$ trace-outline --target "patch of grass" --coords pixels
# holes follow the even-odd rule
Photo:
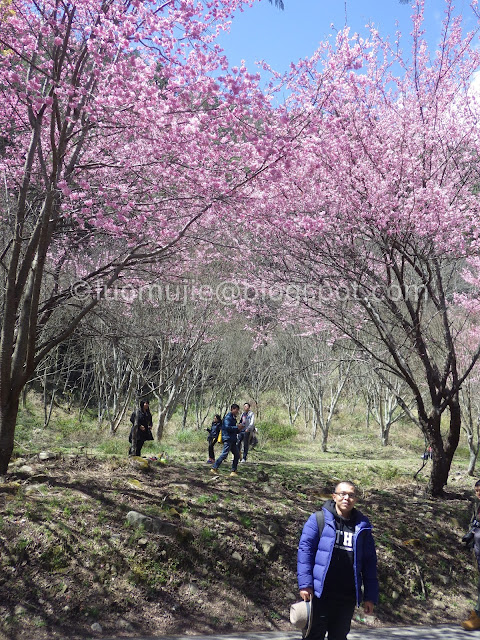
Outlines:
[[[252,527],[252,520],[250,516],[246,515],[242,515],[239,519],[240,522],[244,528],[249,529]]]
[[[94,606],[87,606],[84,610],[84,614],[92,618],[96,619],[98,618],[100,614],[100,610],[98,607]]]
[[[218,502],[219,498],[217,494],[213,493],[211,494],[205,494],[201,495],[196,499],[196,503],[201,506],[210,504],[214,504]]]
[[[206,441],[205,432],[197,429],[188,428],[186,429],[182,429],[177,432],[176,437],[179,444],[194,443],[198,443]],[[205,447],[206,450],[206,444]]]
[[[218,535],[216,531],[213,530],[208,527],[204,527],[200,532],[200,538],[202,542],[210,542],[216,539],[217,539]]]
[[[15,551],[18,555],[22,554],[24,550],[28,547],[31,542],[31,540],[23,538],[21,538],[16,541],[14,549]]]
[[[56,571],[68,567],[70,564],[70,560],[62,544],[56,544],[49,547],[41,554],[40,559],[43,568],[48,571]]]
[[[129,445],[128,439],[121,439],[117,436],[113,436],[109,439],[101,441],[98,445],[98,450],[102,453],[106,455],[116,455],[123,456],[128,453]]]
[[[278,612],[274,611],[270,611],[269,613],[269,617],[273,620],[277,621],[281,619],[281,615]]]
[[[131,563],[128,579],[133,585],[142,586],[154,591],[160,587],[167,584],[175,574],[178,564],[176,560],[171,558],[164,562],[159,562],[152,558],[144,560],[142,563]]]
[[[97,516],[97,520],[99,525],[105,524],[108,519],[110,514],[103,510],[102,510],[98,512]]]

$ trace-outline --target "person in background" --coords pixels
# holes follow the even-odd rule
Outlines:
[[[480,572],[480,479],[474,485],[475,498],[473,504],[469,530],[467,534],[461,540],[466,544],[467,548],[473,549],[476,559],[478,572]],[[470,613],[469,618],[461,623],[462,627],[467,630],[475,630],[480,629],[480,576],[477,583],[477,602],[475,607]]]
[[[248,402],[243,405],[243,412],[240,418],[240,425],[244,428],[239,433],[238,437],[239,453],[241,457],[240,463],[246,463],[250,444],[255,428],[255,419],[254,414],[251,410],[251,406]],[[242,453],[242,443],[243,445],[243,456]]]
[[[133,425],[130,432],[129,439],[131,446],[129,451],[129,455],[141,456],[141,452],[144,442],[148,440],[153,440],[152,429],[153,424],[152,415],[149,408],[149,401],[140,401],[139,406],[133,418]]]
[[[207,438],[208,440],[208,453],[209,457],[207,461],[208,464],[213,464],[215,461],[214,450],[214,446],[217,442],[220,431],[222,424],[222,420],[220,414],[215,414],[211,427],[207,429],[209,434]]]
[[[323,531],[319,531],[318,520],[315,513],[311,515],[304,526],[298,546],[297,571],[300,596],[305,601],[312,600],[312,624],[308,640],[323,640],[328,631],[328,640],[345,640],[350,630],[355,605],[363,601],[364,611],[368,615],[373,613],[374,605],[378,600],[377,560],[371,525],[367,517],[355,508],[357,493],[355,485],[347,480],[337,484],[331,500],[326,501],[322,508],[324,519]]]
[[[222,432],[223,448],[221,454],[214,463],[210,471],[211,475],[218,475],[218,469],[227,456],[230,451],[233,453],[232,470],[230,476],[237,476],[237,468],[239,460],[239,451],[237,441],[239,430],[236,418],[240,410],[238,404],[232,404],[230,411],[224,417],[221,430]]]

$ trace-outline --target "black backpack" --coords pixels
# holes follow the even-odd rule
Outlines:
[[[130,417],[130,422],[131,422],[133,426],[135,422],[135,417],[136,413],[137,412],[133,411]]]

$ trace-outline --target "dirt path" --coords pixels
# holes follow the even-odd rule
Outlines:
[[[478,640],[480,636],[480,631],[469,632],[464,630],[458,625],[441,625],[437,626],[420,626],[379,628],[351,631],[347,640],[410,640],[414,639],[419,640]],[[142,636],[134,640],[188,640],[300,640],[301,636],[298,632],[261,632],[255,633],[220,635],[184,636]],[[104,640],[119,640],[121,639],[110,638]]]

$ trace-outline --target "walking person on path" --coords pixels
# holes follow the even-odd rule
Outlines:
[[[230,476],[237,476],[237,468],[239,460],[239,448],[237,443],[237,439],[239,431],[236,418],[239,412],[239,404],[232,404],[230,411],[225,416],[222,425],[222,434],[223,448],[221,454],[214,463],[210,471],[211,475],[218,475],[218,469],[227,456],[230,451],[233,453],[232,470]]]
[[[149,408],[149,401],[140,401],[138,409],[131,416],[132,426],[129,437],[130,446],[129,455],[141,456],[141,452],[144,442],[150,440],[154,439],[151,431],[153,424],[152,415]]]
[[[214,449],[214,445],[217,443],[222,424],[222,420],[220,414],[215,414],[215,415],[210,428],[207,429],[208,433],[208,454],[209,456],[207,462],[208,464],[212,464],[215,462]]]
[[[357,493],[355,485],[347,480],[337,484],[331,499],[322,506],[323,531],[319,531],[319,519],[315,513],[310,516],[303,528],[298,549],[297,575],[301,598],[306,601],[312,600],[312,623],[308,640],[323,640],[328,631],[328,640],[345,640],[349,632],[355,606],[363,602],[365,614],[371,615],[378,598],[377,560],[371,525],[367,517],[355,508]]]
[[[478,570],[480,573],[480,479],[475,484],[474,489],[475,493],[475,497],[472,510],[472,516],[470,521],[469,532],[461,539],[466,544],[468,548],[473,549],[475,554]],[[477,602],[474,610],[471,611],[469,618],[461,623],[462,627],[467,630],[475,630],[480,629],[480,575],[477,584]]]
[[[243,412],[240,418],[240,424],[243,428],[243,430],[239,432],[238,438],[239,452],[240,456],[242,453],[242,443],[243,445],[243,454],[241,458],[241,463],[246,463],[249,449],[250,441],[253,435],[255,418],[253,411],[252,412],[250,403],[246,402],[243,406]]]

